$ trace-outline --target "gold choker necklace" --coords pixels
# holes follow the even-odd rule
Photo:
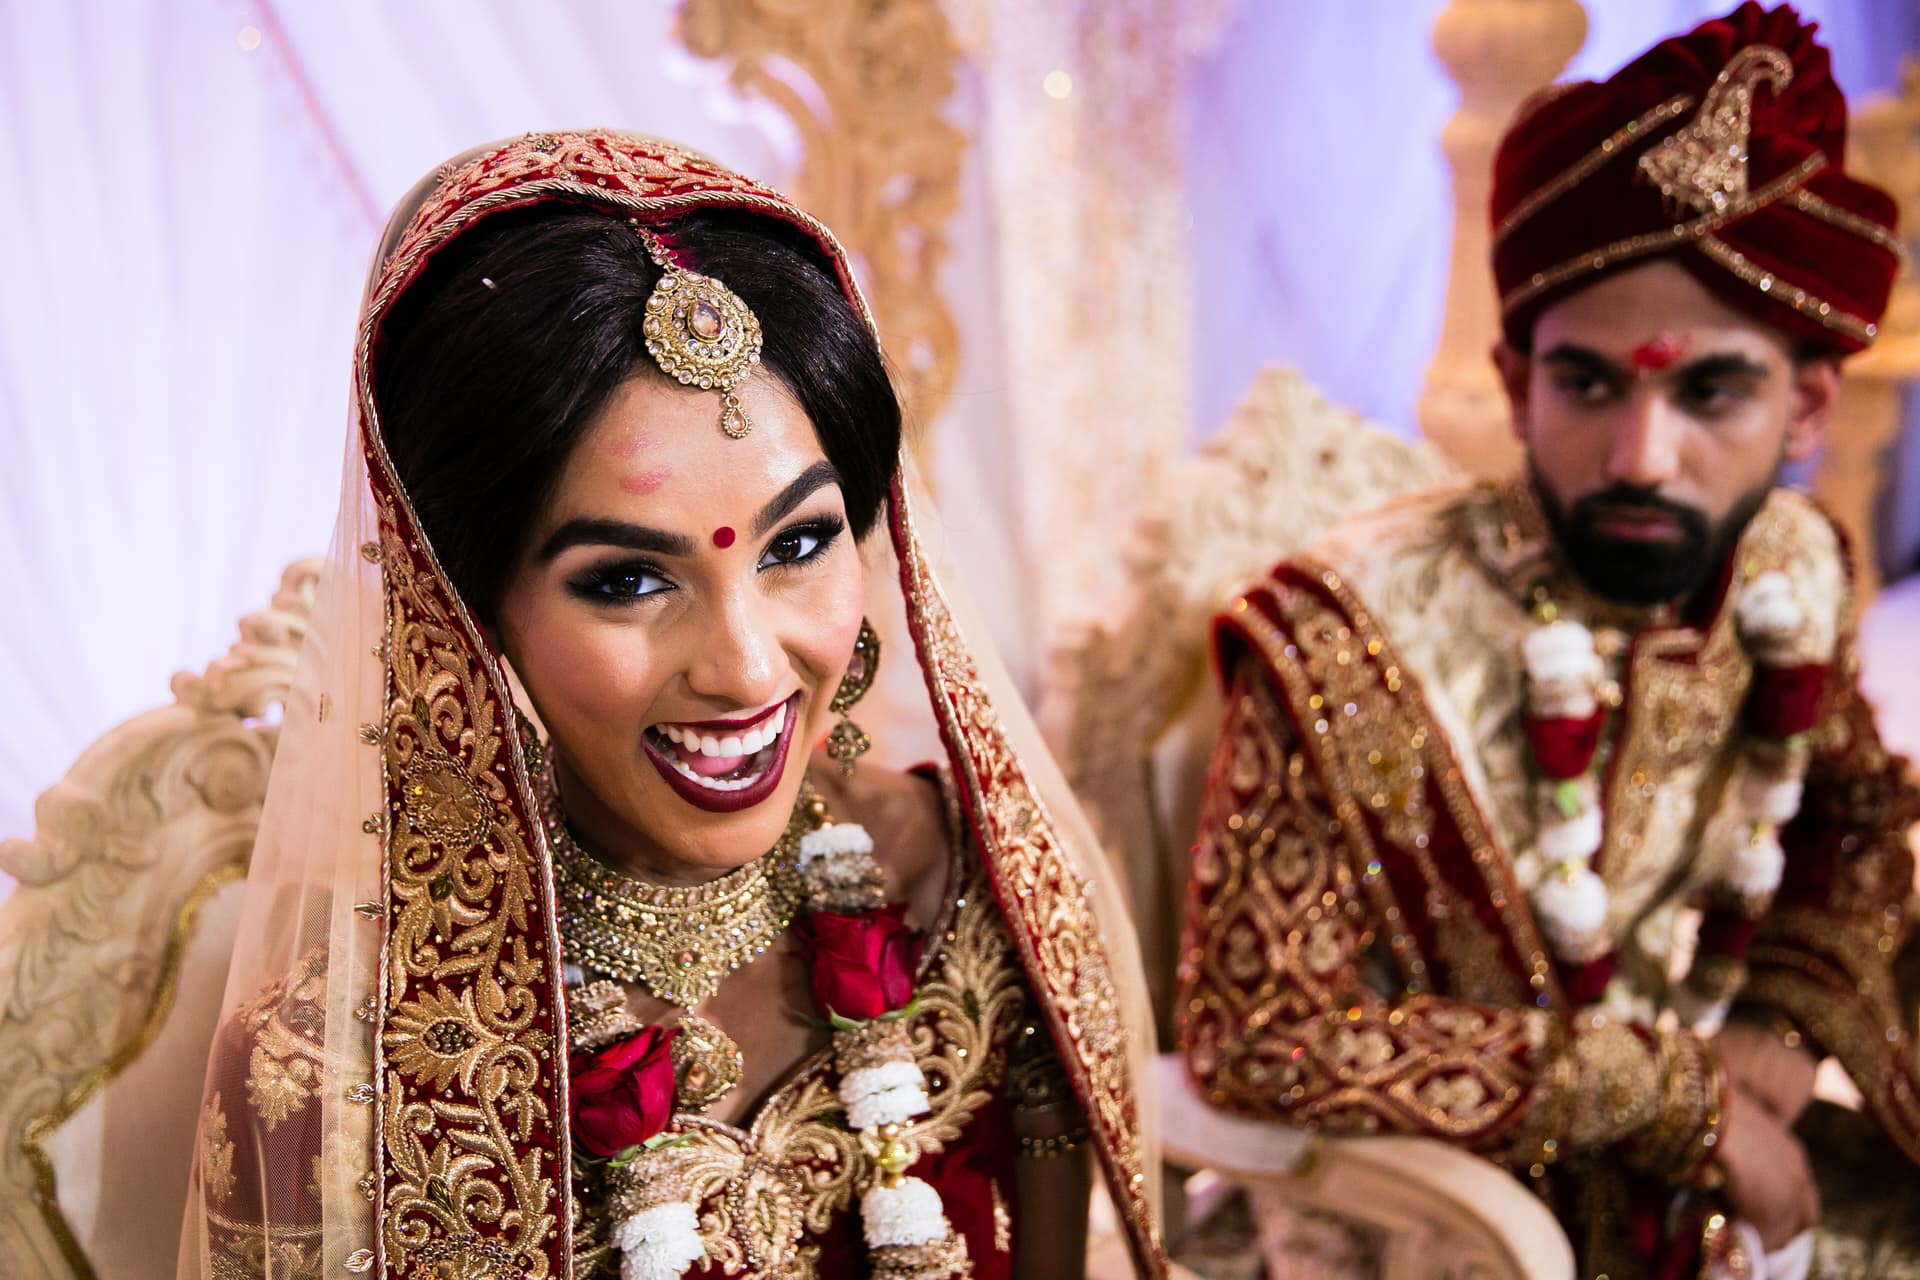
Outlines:
[[[659,886],[607,866],[582,848],[566,825],[546,751],[530,753],[543,817],[553,851],[557,912],[567,962],[641,986],[660,999],[686,1010],[711,996],[726,978],[766,951],[791,923],[805,895],[797,863],[800,837],[819,823],[819,804],[810,786],[803,783],[794,812],[775,847],[757,859],[707,884],[688,887]]]

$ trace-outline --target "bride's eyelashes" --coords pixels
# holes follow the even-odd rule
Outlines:
[[[675,591],[678,587],[661,567],[650,560],[625,558],[594,565],[568,578],[567,588],[573,595],[589,603],[613,607],[630,605]],[[835,514],[801,520],[778,531],[768,541],[756,568],[760,571],[801,569],[823,557],[845,532],[845,521]]]
[[[795,568],[809,563],[825,555],[845,529],[845,522],[835,514],[808,519],[786,527],[771,537],[757,567],[762,570]]]
[[[567,586],[572,594],[590,603],[614,606],[630,604],[677,589],[660,568],[650,562],[628,559],[593,566],[569,579]]]

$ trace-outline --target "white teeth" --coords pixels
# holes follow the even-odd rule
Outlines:
[[[754,784],[764,776],[765,771],[747,778],[732,780],[702,777],[681,761],[675,759],[669,761],[682,775],[706,789],[722,792],[738,791]]]
[[[750,756],[764,749],[779,738],[787,722],[787,704],[782,702],[771,715],[742,733],[718,738],[705,736],[695,729],[669,723],[658,724],[655,729],[669,741],[689,751],[712,757]]]

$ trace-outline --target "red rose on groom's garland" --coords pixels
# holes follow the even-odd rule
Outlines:
[[[1809,663],[1791,666],[1773,667],[1755,664],[1753,684],[1746,701],[1747,730],[1757,737],[1779,740],[1812,730],[1819,721],[1823,709],[1830,667],[1826,664]]]
[[[1524,727],[1537,766],[1546,778],[1556,781],[1578,778],[1587,772],[1593,761],[1606,717],[1605,709],[1596,709],[1590,716],[1580,719],[1565,717],[1540,718],[1529,715],[1525,718]]]
[[[569,1096],[574,1140],[586,1151],[598,1157],[612,1157],[661,1133],[672,1118],[677,1080],[668,1050],[677,1029],[648,1026],[633,1035],[595,1051],[574,1053],[569,1059]]]
[[[906,903],[897,903],[855,915],[813,911],[801,919],[796,930],[809,962],[809,976],[816,1005],[823,1012],[862,1022],[904,1007],[912,998],[924,937],[905,922]]]

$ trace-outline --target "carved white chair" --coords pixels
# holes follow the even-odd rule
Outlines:
[[[0,1275],[12,1280],[136,1280],[173,1276],[207,1048],[218,1017],[243,881],[277,737],[276,705],[283,702],[306,625],[321,562],[304,561],[287,568],[270,608],[241,620],[239,641],[201,675],[181,672],[172,683],[175,702],[123,723],[86,749],[63,778],[37,799],[35,837],[0,842],[0,867],[19,882],[0,910]]]
[[[1295,373],[1274,369],[1260,375],[1218,439],[1170,476],[1129,557],[1131,610],[1078,638],[1055,659],[1044,719],[1053,729],[1064,767],[1108,847],[1125,868],[1157,1008],[1167,1018],[1187,874],[1204,773],[1224,707],[1208,669],[1208,620],[1245,583],[1343,517],[1457,474],[1429,445],[1404,441],[1329,403]],[[1324,1138],[1218,1114],[1198,1100],[1177,1057],[1163,1057],[1161,1085],[1170,1165],[1213,1172],[1249,1188],[1273,1280],[1350,1274],[1392,1280],[1452,1275],[1497,1280],[1563,1280],[1572,1274],[1571,1246],[1543,1204],[1503,1170],[1436,1141],[1406,1137]]]

